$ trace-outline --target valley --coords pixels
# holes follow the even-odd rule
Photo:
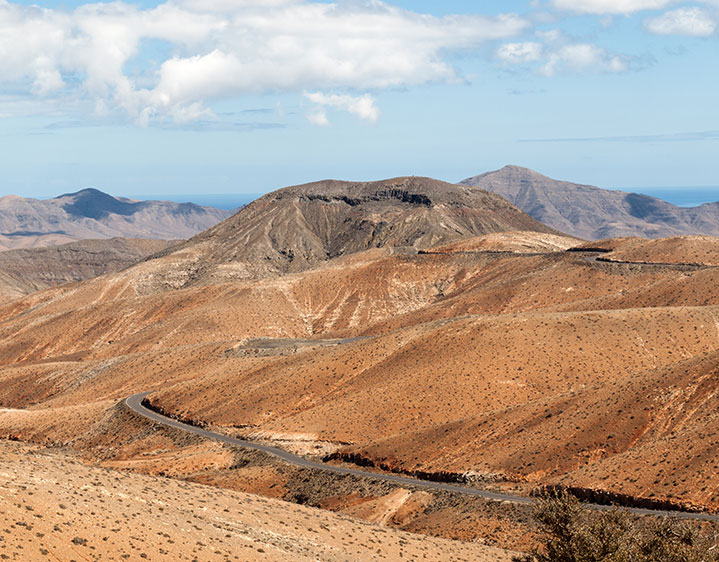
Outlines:
[[[504,201],[480,190],[419,178],[397,178],[383,182],[311,184],[269,194],[215,227],[176,246],[166,247],[124,270],[19,296],[0,304],[0,437],[79,458],[86,467],[121,469],[130,480],[138,474],[209,485],[218,498],[230,490],[290,501],[442,539],[458,539],[511,551],[529,549],[536,533],[528,500],[542,486],[573,488],[589,498],[620,498],[634,505],[712,514],[719,510],[715,451],[719,429],[715,405],[719,348],[719,240],[709,237],[686,236],[655,240],[624,238],[587,242],[544,227]],[[289,465],[269,455],[158,425],[126,407],[126,398],[144,392],[152,409],[202,429],[307,457],[307,466]],[[445,489],[413,485],[404,477],[446,482]],[[379,469],[396,479],[376,481],[362,471]],[[326,474],[311,463],[343,467],[341,474]],[[478,492],[473,497],[452,488],[460,484]]]

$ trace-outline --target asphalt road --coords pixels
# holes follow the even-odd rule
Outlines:
[[[142,402],[149,392],[135,394],[125,399],[126,406],[134,412],[155,422],[209,439],[228,444],[264,452],[296,466],[340,474],[374,479],[393,483],[399,485],[438,491],[445,491],[483,498],[489,500],[507,502],[517,504],[533,504],[532,498],[507,494],[439,482],[421,480],[389,473],[383,473],[321,463],[313,461],[278,448],[234,438],[180,422],[157,413],[145,407]],[[719,522],[719,516],[707,513],[696,513],[656,510],[640,508],[622,508],[637,515],[668,516],[684,519],[702,520]],[[607,510],[613,507],[597,504],[584,504],[592,510]]]
[[[586,252],[574,251],[572,252],[584,257],[583,258],[585,262],[590,263],[614,265],[618,266],[625,265],[637,266],[651,268],[674,269],[682,271],[692,271],[702,269],[716,268],[717,266],[692,263],[651,262],[620,261],[616,260],[611,260],[604,257],[605,253],[601,253],[589,251]]]

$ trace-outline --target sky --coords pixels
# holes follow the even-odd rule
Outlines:
[[[89,3],[75,0],[33,2],[0,0],[0,194],[47,197],[90,187],[123,196],[169,198],[214,194],[248,197],[285,186],[323,179],[369,180],[419,174],[453,182],[509,164],[525,166],[556,179],[643,191],[659,188],[714,187],[719,196],[719,0],[572,0],[442,1],[181,0]]]

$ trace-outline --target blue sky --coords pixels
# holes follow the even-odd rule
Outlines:
[[[68,0],[35,3],[0,0],[0,160],[4,175],[0,193],[45,197],[92,186],[117,195],[165,197],[210,193],[259,194],[286,185],[326,178],[367,180],[403,175],[427,175],[452,182],[511,163],[526,166],[553,177],[608,187],[719,186],[719,0],[549,0],[490,2],[380,1],[314,2],[299,0],[181,0],[93,4]]]

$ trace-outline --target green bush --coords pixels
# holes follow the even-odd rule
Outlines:
[[[545,495],[539,499],[535,511],[535,518],[540,527],[540,545],[530,554],[512,558],[516,562],[719,562],[719,548],[715,538],[702,533],[693,525],[673,519],[663,518],[639,525],[633,522],[626,511],[615,509],[598,512],[587,510],[575,497],[562,493]]]

